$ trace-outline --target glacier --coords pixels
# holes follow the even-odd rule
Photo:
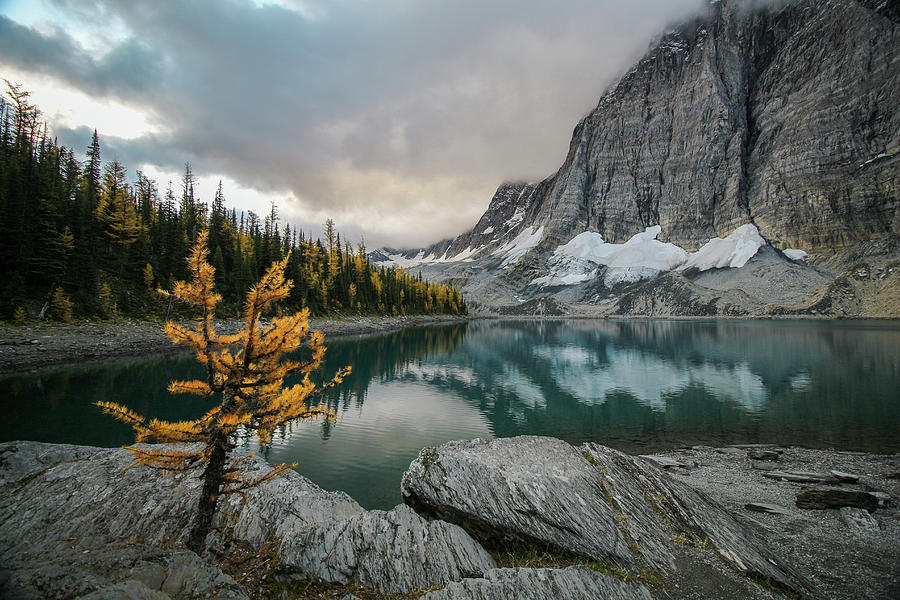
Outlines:
[[[697,251],[691,253],[672,243],[661,242],[657,238],[662,231],[659,225],[647,227],[644,232],[636,234],[623,244],[608,243],[604,241],[601,234],[594,232],[584,232],[577,235],[568,242],[557,247],[547,261],[547,275],[532,280],[530,284],[542,287],[568,286],[592,280],[599,275],[600,267],[607,267],[603,277],[604,284],[609,288],[622,283],[631,283],[655,277],[663,272],[675,270],[682,271],[693,268],[702,271],[717,268],[741,268],[766,244],[755,225],[746,223],[724,238],[712,238]]]

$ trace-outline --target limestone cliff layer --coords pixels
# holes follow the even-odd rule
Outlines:
[[[545,226],[541,248],[549,249],[584,231],[599,231],[608,242],[622,242],[651,225],[662,225],[661,239],[692,249],[745,223],[754,223],[772,245],[816,251],[836,249],[862,241],[900,232],[900,110],[900,52],[897,27],[900,3],[877,0],[802,0],[790,2],[712,1],[703,15],[666,33],[636,65],[603,95],[595,109],[576,126],[565,162],[556,174],[537,184],[503,184],[474,230],[432,248],[451,257],[467,248],[495,248],[527,227]]]

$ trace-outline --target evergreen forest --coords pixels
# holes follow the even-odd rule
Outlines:
[[[307,307],[311,314],[467,314],[466,303],[454,286],[430,283],[399,268],[379,267],[369,262],[364,244],[354,247],[341,238],[330,218],[325,225],[323,239],[314,239],[280,221],[275,205],[265,217],[226,208],[221,182],[210,202],[202,202],[195,192],[197,180],[189,163],[185,165],[179,188],[160,190],[157,182],[138,171],[134,182],[128,182],[127,168],[117,160],[102,162],[99,138],[95,130],[83,160],[51,138],[37,108],[18,85],[7,83],[7,97],[0,96],[0,274],[0,319],[11,320],[92,318],[189,316],[188,308],[177,305],[167,293],[175,281],[188,279],[186,256],[201,231],[208,231],[209,258],[215,269],[216,289],[223,297],[217,312],[222,316],[240,315],[246,291],[274,261],[290,255],[285,275],[295,283],[288,298],[278,307],[287,311]]]

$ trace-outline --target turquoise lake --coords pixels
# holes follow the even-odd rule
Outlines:
[[[355,371],[326,401],[340,413],[336,423],[302,422],[277,431],[270,446],[260,451],[271,462],[298,461],[297,470],[326,489],[343,489],[367,508],[389,508],[400,502],[399,483],[404,470],[422,447],[455,439],[533,434],[559,437],[573,443],[597,441],[635,454],[695,444],[769,443],[880,452],[900,452],[900,324],[893,322],[729,321],[477,320],[466,323],[413,328],[393,333],[329,339],[326,373],[350,363]],[[0,441],[21,439],[105,446],[122,446],[134,440],[129,428],[101,414],[92,402],[105,399],[123,403],[146,415],[167,419],[193,419],[210,406],[210,400],[169,396],[165,389],[169,380],[196,377],[203,372],[189,354],[181,354],[44,370],[0,377],[0,402],[5,417],[0,425]],[[255,449],[254,439],[243,439],[241,445]]]

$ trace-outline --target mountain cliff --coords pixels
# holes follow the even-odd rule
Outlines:
[[[773,294],[747,292],[753,286],[726,271],[778,271],[772,285],[795,284],[794,296],[779,303],[802,312],[823,300],[821,293],[862,255],[876,262],[867,270],[884,274],[872,295],[899,288],[893,274],[900,230],[900,56],[897,32],[900,3],[877,0],[801,0],[797,1],[713,0],[704,13],[666,32],[636,65],[602,96],[597,106],[575,128],[565,162],[555,174],[538,183],[505,183],[498,189],[484,215],[470,232],[419,251],[382,251],[381,261],[426,270],[429,276],[450,279],[483,304],[495,307],[548,293],[567,302],[613,304],[619,311],[654,311],[642,301],[621,306],[622,287],[664,275],[664,288],[688,286],[687,297],[702,296],[709,289],[750,295],[728,303],[755,315]],[[695,312],[695,299],[665,306],[673,314]],[[807,254],[813,267],[795,261]],[[711,309],[713,314],[725,312],[720,302]]]

